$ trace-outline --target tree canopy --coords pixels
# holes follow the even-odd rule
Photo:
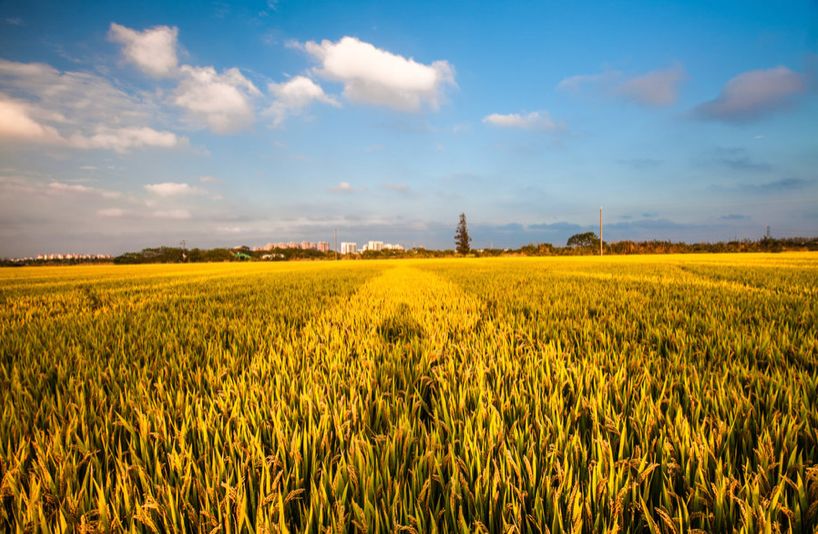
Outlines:
[[[572,247],[593,247],[599,245],[599,239],[597,235],[593,232],[586,232],[572,235],[567,242],[567,246]]]

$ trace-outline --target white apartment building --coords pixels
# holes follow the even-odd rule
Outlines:
[[[369,240],[362,250],[363,251],[379,251],[383,250],[384,246],[384,241],[375,241]]]
[[[382,241],[369,241],[361,247],[361,252],[374,251],[404,251],[405,249],[402,245],[398,244],[386,243]]]
[[[353,242],[341,242],[341,251],[340,249],[341,254],[353,254],[357,253],[357,243]]]

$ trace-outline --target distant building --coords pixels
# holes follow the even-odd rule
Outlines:
[[[353,242],[341,242],[341,248],[340,252],[345,255],[348,254],[357,254],[357,243]]]
[[[379,251],[383,250],[384,243],[381,241],[375,241],[369,240],[362,250],[363,251]]]
[[[100,260],[105,261],[113,259],[112,255],[102,254],[68,253],[52,253],[48,254],[39,254],[35,257],[11,258],[10,261],[17,262],[33,262],[56,261],[78,261],[82,262],[89,261],[96,261]]]
[[[361,252],[374,251],[374,252],[383,251],[403,251],[406,249],[400,244],[385,243],[382,241],[378,241],[370,240],[362,247]]]
[[[330,246],[329,242],[327,242],[321,241],[323,242],[319,242],[316,244],[316,248],[318,251],[326,253],[330,251]]]

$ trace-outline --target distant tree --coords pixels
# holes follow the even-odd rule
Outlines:
[[[471,238],[468,232],[465,214],[461,213],[459,217],[459,221],[456,232],[454,237],[455,239],[456,250],[458,254],[464,255],[468,254],[470,251]]]
[[[572,247],[594,247],[599,245],[599,239],[594,232],[586,232],[584,233],[574,234],[569,238],[567,242],[567,246]]]

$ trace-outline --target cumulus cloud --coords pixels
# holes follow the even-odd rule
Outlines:
[[[167,197],[189,195],[199,193],[198,189],[186,183],[168,182],[163,183],[149,184],[144,186],[145,190],[155,195],[162,197]]]
[[[171,148],[187,141],[171,132],[158,131],[148,127],[132,128],[115,128],[100,126],[91,135],[76,131],[67,137],[60,134],[56,128],[40,123],[32,115],[50,116],[49,112],[40,109],[30,104],[13,100],[0,94],[0,137],[6,140],[48,144],[70,148],[89,149],[110,149],[119,152],[125,152],[133,148],[154,147]]]
[[[79,128],[109,123],[119,126],[131,126],[142,125],[161,114],[161,110],[153,95],[143,93],[129,94],[114,86],[107,80],[95,74],[73,71],[62,72],[47,64],[14,62],[0,59],[0,87],[5,93],[36,105],[41,113],[39,119]]]
[[[807,84],[804,76],[783,66],[773,68],[749,71],[740,74],[730,79],[716,98],[698,106],[694,111],[699,118],[735,123],[747,122],[759,119],[773,112],[792,105],[799,96],[806,92]]]
[[[401,111],[415,112],[425,108],[437,109],[443,101],[445,88],[455,85],[453,67],[446,61],[436,61],[430,64],[424,64],[379,48],[353,37],[346,36],[336,42],[324,40],[319,43],[311,41],[305,43],[304,48],[320,65],[312,71],[317,75],[326,79],[342,83],[344,96],[351,101],[364,104],[387,107]]]
[[[11,140],[19,140],[56,143],[61,141],[60,135],[54,128],[41,124],[33,118],[27,104],[9,99],[0,94],[0,138]]]
[[[325,93],[321,87],[311,79],[304,76],[297,76],[281,84],[270,83],[268,89],[275,100],[266,112],[273,116],[273,126],[278,127],[283,123],[287,116],[299,114],[311,104],[317,102],[339,107],[338,101]]]
[[[617,91],[624,97],[636,103],[648,106],[667,106],[675,103],[678,96],[678,87],[685,77],[685,71],[681,66],[677,65],[672,67],[653,71],[627,80],[618,87]]]
[[[238,68],[231,68],[219,73],[212,67],[196,67],[184,65],[180,69],[182,78],[175,92],[174,103],[185,110],[195,122],[204,124],[216,133],[232,133],[252,123],[254,118],[254,107],[251,101],[252,97],[261,96],[260,92],[252,82],[243,76]]]
[[[137,66],[141,70],[152,77],[166,77],[175,74],[177,67],[177,47],[178,27],[158,26],[141,31],[137,31],[112,22],[109,31],[108,36],[111,41],[123,45],[122,53],[125,59]]]
[[[236,68],[230,68],[220,72],[211,66],[178,65],[177,50],[178,27],[159,26],[140,31],[112,23],[108,38],[123,45],[122,55],[152,77],[172,77],[178,82],[170,97],[171,102],[186,112],[191,123],[198,127],[206,127],[219,134],[233,133],[253,123],[255,112],[254,97],[262,96],[257,87]]]
[[[78,72],[61,72],[48,65],[36,63],[22,63],[0,60],[0,89],[18,96],[12,97],[0,92],[0,137],[21,142],[50,144],[66,148],[85,149],[103,149],[125,152],[131,149],[152,147],[171,148],[186,144],[186,139],[168,131],[162,131],[146,126],[146,122],[159,114],[153,102],[139,95],[130,95],[114,87],[107,81],[96,75]]]
[[[483,123],[505,128],[515,128],[548,131],[553,131],[561,129],[561,125],[553,120],[548,112],[541,111],[539,112],[532,112],[525,114],[500,114],[494,113],[483,118]]]
[[[564,92],[579,93],[587,88],[630,101],[637,104],[652,107],[668,106],[674,104],[678,98],[679,87],[686,77],[686,73],[682,66],[677,64],[667,68],[654,70],[635,76],[626,76],[622,71],[607,69],[600,73],[569,76],[558,83],[557,89]]]

